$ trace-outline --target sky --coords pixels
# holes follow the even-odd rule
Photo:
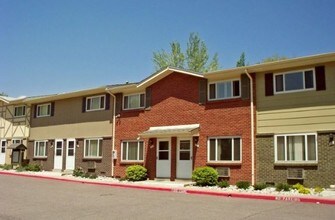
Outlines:
[[[156,71],[152,60],[153,52],[163,49],[169,51],[169,42],[179,41],[184,50],[191,32],[197,33],[206,44],[210,55],[218,52],[221,70],[234,67],[242,52],[245,52],[247,63],[253,64],[275,54],[288,57],[298,57],[330,52],[335,52],[335,18],[334,14],[335,0],[245,0],[241,1],[229,0],[171,0],[167,1],[161,0],[54,0],[0,0],[0,92],[4,92],[12,97],[41,95],[61,93],[119,83],[139,81]]]

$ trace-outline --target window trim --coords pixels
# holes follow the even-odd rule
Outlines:
[[[39,141],[34,141],[34,158],[47,158],[47,144],[48,140],[37,140]],[[45,146],[45,155],[43,156],[36,155],[37,150],[36,152],[37,143],[42,143],[40,142],[44,142]]]
[[[99,143],[100,145],[100,140],[102,140],[102,143],[103,141],[103,138],[87,138],[85,139],[84,140],[84,154],[83,158],[86,159],[101,159],[103,156],[102,152],[101,153],[101,156],[99,156],[100,151],[99,153],[100,146]],[[87,141],[96,140],[98,141],[97,152],[97,156],[86,156],[86,141],[89,140]],[[103,152],[102,146],[103,148],[103,143],[102,144],[101,148],[101,152],[102,150]]]
[[[51,107],[52,107],[51,102],[50,103],[40,104],[39,103],[36,107],[36,112],[37,110],[36,115],[37,118],[50,117],[51,115],[51,110],[52,112]],[[40,114],[39,110],[39,106],[40,107],[42,106],[50,106],[50,112],[46,115],[40,115],[39,112]]]
[[[0,139],[0,152],[1,154],[5,154],[7,149],[7,140],[5,139]],[[2,143],[6,143],[5,144],[3,148]],[[2,152],[2,149],[4,149],[4,152]]]
[[[121,142],[121,162],[144,162],[145,148],[145,144],[144,140],[124,140],[122,141]],[[138,148],[137,156],[138,160],[131,160],[125,159],[124,161],[123,156],[123,144],[126,143],[127,143],[127,153],[128,153],[129,141],[130,142],[137,142],[137,150]],[[140,151],[139,150],[140,144],[138,143],[142,142],[143,144],[143,159],[141,160],[139,160],[140,153],[139,153]],[[128,154],[127,154],[126,153],[126,158],[128,158]]]
[[[26,116],[26,106],[24,105],[17,105],[19,106],[14,106],[14,117],[17,118]],[[16,109],[21,107],[24,107],[24,114],[22,115],[16,115],[15,112],[16,114]]]
[[[243,145],[242,136],[215,136],[211,137],[208,137],[207,144],[207,163],[211,163],[226,164],[241,164],[243,160],[242,156],[243,154]],[[233,139],[235,138],[239,138],[240,140],[240,160],[233,160],[225,161],[219,160],[221,161],[216,160],[217,156],[217,139]],[[210,160],[210,139],[214,139],[216,140],[215,155],[215,160]],[[234,146],[232,146],[232,159],[234,155]],[[232,141],[233,145],[235,144]]]
[[[98,95],[86,97],[85,104],[85,111],[87,112],[98,111],[105,110],[106,108],[106,96],[105,94],[103,95]],[[97,109],[88,109],[88,105],[89,107],[88,102],[90,98],[91,100],[94,98],[99,98],[99,106],[101,106],[101,97],[104,97],[104,106],[102,109],[101,107]],[[92,106],[92,100],[90,103],[90,106]]]
[[[135,93],[124,95],[123,94],[122,106],[122,110],[132,110],[139,109],[143,109],[145,108],[146,98],[145,92],[141,92],[143,93]],[[124,108],[125,98],[126,97],[137,95],[138,95],[140,103],[141,105],[141,100],[140,96],[143,94],[144,95],[144,99],[143,104],[145,105],[133,108]],[[128,105],[129,107],[129,102]]]
[[[20,141],[19,145],[20,144],[24,143],[23,142],[23,139],[18,138],[14,138],[11,140],[12,144],[15,144],[14,141]]]
[[[224,80],[209,82],[207,88],[208,86],[207,93],[208,101],[212,101],[223,100],[233,99],[240,98],[241,96],[241,79],[239,78],[233,78],[235,79]],[[215,90],[215,94],[216,98],[212,99],[210,97],[210,86],[211,84],[215,84],[215,88],[217,88],[217,84],[219,83],[223,83],[225,82],[231,82],[232,86],[231,87],[231,92],[232,96],[227,98],[217,98],[217,89]],[[235,81],[239,81],[239,96],[233,96],[234,89],[233,86],[233,82]]]
[[[316,76],[314,67],[309,69],[305,69],[295,70],[283,72],[273,74],[273,89],[274,94],[279,94],[292,93],[308,91],[315,91],[316,89]],[[299,89],[286,91],[285,88],[285,75],[296,73],[298,72],[302,72],[303,74],[303,81],[304,87],[303,89]],[[305,76],[305,72],[307,71],[312,71],[313,75],[313,88],[304,88],[306,87]],[[283,91],[276,91],[276,76],[278,76],[279,75],[283,75]]]
[[[275,156],[274,160],[275,164],[313,164],[318,163],[318,137],[317,133],[293,133],[291,134],[278,134],[274,135],[274,156]],[[314,135],[315,137],[315,142],[316,150],[315,148],[316,156],[316,160],[308,160],[308,155],[307,144],[305,147],[305,156],[306,160],[297,161],[287,160],[287,137],[290,136],[304,136],[305,142],[306,140],[308,135]],[[285,143],[284,154],[285,160],[278,160],[277,149],[277,137],[284,137],[284,145]]]

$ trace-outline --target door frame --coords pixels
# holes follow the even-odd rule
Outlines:
[[[156,178],[171,178],[171,138],[157,138],[157,142],[156,159]],[[169,157],[169,168],[170,172],[168,177],[158,177],[158,168],[157,163],[159,159],[158,160],[159,156],[159,142],[163,142],[166,141],[168,142],[169,150],[168,149],[169,155],[168,153]]]
[[[74,158],[73,164],[74,162],[73,169],[75,169],[76,152],[76,139],[74,138],[67,138],[66,141],[66,147],[65,162],[65,169],[68,170],[69,170],[68,167],[68,163],[67,158],[68,160],[68,154],[69,142],[73,141],[74,142],[73,151],[74,149],[73,156],[70,156]],[[72,170],[71,168],[70,170]]]
[[[63,170],[63,163],[64,147],[64,140],[62,139],[55,139],[54,142],[54,150],[55,148],[54,153],[54,169],[58,169],[57,170],[60,168],[55,168],[56,158],[56,157],[60,157],[61,159],[61,166],[60,170]],[[62,149],[61,154],[60,156],[56,156],[57,150],[57,142],[61,142],[62,144]]]
[[[0,153],[2,158],[3,156],[3,160],[4,160],[2,165],[5,164],[6,164],[6,160],[7,146],[8,148],[7,143],[8,145],[7,140],[8,139],[0,139]],[[3,141],[5,143],[4,150],[5,148],[5,152],[2,153],[1,150],[2,152],[2,145]]]
[[[178,165],[180,161],[180,141],[186,140],[190,141],[190,154],[191,170],[191,175],[192,177],[193,165],[193,138],[191,137],[178,137],[177,140],[177,144],[176,148],[177,146],[176,153],[177,151],[176,160],[176,178],[180,178],[178,176]]]

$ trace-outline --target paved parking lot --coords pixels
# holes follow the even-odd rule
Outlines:
[[[14,176],[10,176],[0,175],[0,219],[273,219],[335,219],[335,206],[300,203],[255,200],[181,194],[177,193],[163,192],[90,185]]]

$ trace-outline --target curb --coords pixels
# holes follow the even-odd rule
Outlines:
[[[76,180],[60,178],[56,177],[42,176],[26,174],[5,172],[0,171],[0,174],[4,175],[15,176],[19,176],[32,178],[52,180],[67,182],[87,184],[114,187],[127,188],[147,190],[157,191],[161,191],[179,193],[198,195],[203,195],[224,197],[235,198],[255,199],[260,200],[276,201],[293,202],[311,203],[322,204],[335,205],[335,199],[320,198],[312,197],[287,196],[262,195],[258,194],[253,194],[225,192],[219,192],[200,190],[189,189],[179,188],[147,186],[121,183],[112,183],[94,182],[83,180]]]

